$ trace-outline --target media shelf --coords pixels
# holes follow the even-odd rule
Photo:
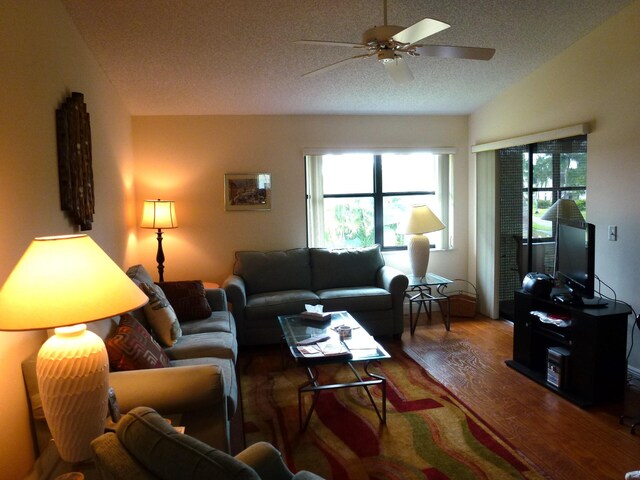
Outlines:
[[[586,407],[596,404],[621,400],[624,395],[627,369],[626,356],[627,319],[632,310],[625,304],[609,300],[605,308],[585,308],[556,304],[550,299],[536,297],[516,289],[515,299],[513,359],[505,361],[507,365],[579,406]],[[562,371],[563,381],[558,388],[547,381],[548,348],[559,347],[567,353]],[[562,316],[570,319],[570,326],[563,327],[541,322],[537,316],[530,314],[533,310]]]

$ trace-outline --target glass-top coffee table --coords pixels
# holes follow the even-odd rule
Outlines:
[[[332,312],[331,319],[323,321],[306,319],[300,315],[279,316],[278,319],[283,332],[283,338],[290,353],[298,365],[306,369],[308,380],[298,388],[298,403],[300,428],[303,432],[307,427],[316,405],[320,393],[325,390],[359,387],[364,388],[377,415],[382,423],[386,423],[386,378],[369,370],[372,362],[392,358],[385,350],[347,311]],[[349,367],[355,376],[355,381],[346,383],[320,384],[318,365],[343,364]],[[380,384],[382,392],[382,411],[379,410],[368,387]],[[312,403],[304,421],[302,411],[302,395],[309,392],[313,393]],[[337,329],[341,326],[351,327],[351,337],[342,338]],[[311,337],[330,337],[324,341],[307,345],[299,345]],[[363,378],[356,368],[356,364],[363,364],[363,370],[367,377]]]

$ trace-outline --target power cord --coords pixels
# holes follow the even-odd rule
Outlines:
[[[599,276],[595,275],[595,279],[597,279],[598,283],[598,294],[604,298],[612,301],[617,302],[617,295],[614,289],[609,285],[603,281],[601,279]],[[634,335],[636,329],[640,330],[640,315],[638,315],[633,307],[628,303],[621,300],[619,302],[629,307],[633,314],[635,319],[634,323],[634,327],[631,332],[630,345],[626,358],[628,363],[629,358],[634,346]],[[609,289],[613,293],[613,297],[610,297],[601,293],[601,285],[603,285]],[[629,375],[627,376],[628,380],[629,380]]]

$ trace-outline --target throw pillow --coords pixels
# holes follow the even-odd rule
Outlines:
[[[153,339],[143,326],[129,314],[123,314],[114,335],[106,341],[106,345],[111,369],[117,371],[170,367],[170,360],[164,351]]]
[[[174,309],[180,322],[209,318],[212,313],[209,303],[206,298],[205,289],[202,281],[196,280],[192,281],[185,281],[165,282],[159,283],[169,302]]]
[[[177,340],[182,334],[181,328],[176,313],[161,288],[152,283],[140,283],[139,286],[145,294],[149,297],[149,301],[144,307],[145,316],[155,335],[162,345],[169,347],[174,345]]]

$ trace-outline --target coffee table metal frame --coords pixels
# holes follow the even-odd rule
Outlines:
[[[432,302],[437,301],[442,301],[447,302],[447,307],[446,312],[442,317],[447,331],[449,331],[451,322],[450,315],[450,298],[444,293],[444,289],[454,281],[432,273],[428,273],[423,277],[417,277],[412,275],[408,275],[409,283],[405,295],[409,300],[410,333],[413,335],[415,331],[419,317],[423,307],[429,321],[431,320],[432,310]],[[418,303],[418,308],[414,318],[413,311],[413,307],[414,303]],[[435,293],[431,289],[435,287]]]
[[[391,358],[381,345],[372,339],[372,344],[375,348],[364,350],[353,349],[350,356],[340,355],[308,358],[302,355],[297,348],[297,342],[318,335],[325,334],[339,338],[333,328],[339,325],[348,325],[352,327],[352,335],[368,335],[365,331],[351,315],[346,312],[332,312],[332,317],[330,321],[320,322],[305,319],[299,315],[287,315],[277,317],[283,332],[283,339],[291,355],[298,365],[305,368],[308,380],[298,387],[298,407],[300,430],[305,432],[315,408],[321,391],[348,388],[363,387],[381,423],[386,424],[386,378],[380,374],[371,371],[370,367],[377,361]],[[356,378],[353,382],[327,384],[323,385],[319,380],[320,375],[319,366],[329,364],[344,364],[348,366]],[[381,408],[377,406],[369,387],[380,384],[382,393]],[[304,419],[302,396],[306,393],[313,393],[312,403]],[[363,371],[369,378],[363,378],[354,365],[358,363],[364,363]]]

